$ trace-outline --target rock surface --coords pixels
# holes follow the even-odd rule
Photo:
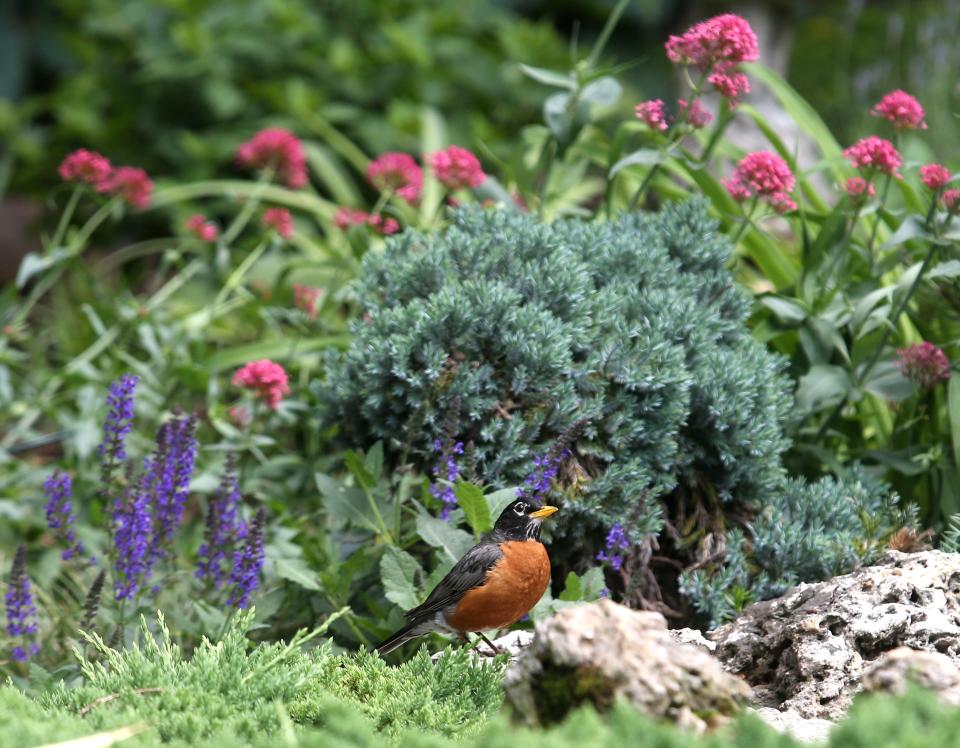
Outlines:
[[[698,646],[676,642],[667,630],[664,618],[659,613],[634,611],[608,600],[566,608],[551,618],[537,622],[533,641],[509,668],[505,681],[507,699],[516,714],[533,723],[547,724],[561,720],[569,710],[588,701],[600,709],[609,708],[617,697],[624,697],[644,713],[701,730],[721,722],[738,710],[739,703],[749,697],[749,689],[742,681],[724,671],[717,660]]]
[[[888,551],[878,564],[820,583],[799,585],[782,597],[748,606],[737,620],[714,631],[710,638],[717,642],[716,654],[727,669],[742,676],[752,685],[756,704],[794,712],[803,717],[836,719],[844,715],[869,665],[899,646],[939,654],[954,663],[960,663],[960,555],[933,551],[910,554]],[[882,680],[879,671],[873,679]]]
[[[826,742],[835,723],[828,720],[819,718],[804,718],[793,712],[782,712],[770,707],[762,707],[751,710],[770,727],[781,733],[787,734],[797,740],[805,742]]]
[[[934,691],[945,704],[960,705],[960,667],[955,660],[938,652],[920,651],[901,646],[883,655],[867,668],[861,681],[864,691],[879,692],[897,695],[904,693],[911,682]]]

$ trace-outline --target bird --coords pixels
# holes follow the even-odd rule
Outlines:
[[[539,541],[542,521],[559,510],[553,506],[537,506],[523,499],[517,499],[501,512],[492,530],[482,536],[478,544],[469,549],[432,591],[424,602],[404,613],[409,622],[375,648],[381,655],[385,655],[413,639],[432,633],[456,636],[464,642],[468,632],[476,632],[496,651],[496,647],[483,635],[482,631],[503,628],[516,622],[533,608],[545,592],[550,580],[550,561],[545,546]]]

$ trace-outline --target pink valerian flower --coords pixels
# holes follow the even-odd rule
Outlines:
[[[400,228],[399,222],[390,217],[386,217],[380,214],[370,214],[367,219],[368,226],[376,232],[382,235],[391,235],[398,232]]]
[[[134,207],[144,210],[150,206],[154,185],[144,170],[135,167],[123,166],[113,170],[110,175],[97,186],[98,191],[116,195]]]
[[[251,423],[252,417],[248,409],[242,405],[233,405],[228,410],[228,418],[237,428],[244,429]]]
[[[774,210],[781,213],[796,209],[796,204],[789,196],[795,185],[795,178],[786,162],[780,156],[768,151],[760,151],[747,154],[736,167],[732,176],[723,182],[735,201],[741,202],[752,196],[766,199]]]
[[[473,188],[479,186],[486,178],[478,159],[471,151],[451,144],[446,149],[433,153],[430,157],[430,163],[433,173],[437,180],[450,190],[456,190],[466,188]]]
[[[202,214],[194,214],[187,219],[185,226],[187,230],[199,239],[206,242],[215,242],[219,235],[219,228],[212,222],[207,220],[206,216]]]
[[[874,136],[869,136],[858,141],[853,145],[844,150],[844,155],[854,167],[868,172],[875,171],[891,176],[898,179],[903,179],[898,170],[902,163],[901,155],[890,141]]]
[[[79,182],[98,187],[111,175],[112,166],[107,158],[98,153],[81,148],[67,155],[61,163],[58,170],[61,179],[66,182]]]
[[[634,108],[636,117],[645,123],[651,129],[663,132],[669,128],[664,103],[661,99],[655,99],[638,103]]]
[[[257,397],[262,397],[271,409],[276,410],[284,396],[290,393],[287,374],[282,366],[267,359],[263,359],[248,363],[236,371],[231,381],[234,385],[253,390]]]
[[[278,235],[284,239],[290,239],[294,234],[294,227],[292,217],[289,211],[284,208],[268,208],[264,213],[262,219],[262,225],[267,228],[272,228]]]
[[[237,162],[241,167],[260,169],[275,167],[277,179],[292,189],[304,188],[308,181],[306,159],[302,143],[292,132],[283,128],[267,128],[256,133],[251,139],[240,145],[237,151]]]
[[[685,121],[695,129],[699,129],[707,125],[713,119],[713,115],[704,108],[698,98],[689,103],[686,99],[678,99],[678,109],[681,119]]]
[[[936,163],[932,163],[920,167],[920,173],[923,184],[931,190],[936,191],[940,189],[948,183],[951,177],[950,171],[945,167]]]
[[[667,55],[671,62],[694,66],[708,76],[708,82],[734,105],[740,95],[749,92],[749,80],[737,67],[738,63],[756,61],[760,55],[756,36],[746,19],[733,14],[723,14],[694,25],[680,36],[671,36],[666,43]]]
[[[324,291],[322,288],[312,287],[300,284],[293,284],[294,302],[295,306],[304,312],[312,320],[316,318],[318,302]]]
[[[949,361],[942,349],[929,342],[918,343],[897,350],[898,358],[896,365],[903,375],[924,389],[930,389],[940,382],[949,380],[951,373]]]
[[[847,180],[845,188],[847,194],[856,201],[865,200],[866,198],[875,196],[875,189],[873,184],[868,182],[863,177],[852,177]]]
[[[943,192],[941,198],[942,203],[949,212],[954,213],[960,211],[960,189],[952,188],[953,189],[948,189]]]
[[[381,191],[393,191],[400,197],[410,203],[416,202],[419,198],[422,190],[423,180],[423,174],[421,168],[412,157],[405,153],[395,152],[388,152],[371,161],[367,169],[367,177],[371,184]]]
[[[902,90],[894,90],[884,96],[881,100],[871,111],[872,116],[885,118],[892,123],[896,129],[926,129],[927,125],[924,121],[925,113],[923,107],[914,97]]]
[[[340,207],[337,211],[333,218],[334,225],[341,230],[346,230],[352,226],[366,224],[369,216],[369,214],[361,210],[345,207]]]

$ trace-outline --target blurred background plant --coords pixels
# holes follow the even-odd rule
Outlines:
[[[393,3],[317,5],[290,0],[184,3],[163,0],[91,6],[62,1],[57,14],[17,8],[5,85],[15,95],[0,108],[5,208],[37,217],[35,230],[16,234],[0,305],[0,561],[7,568],[23,541],[40,608],[81,602],[44,515],[44,484],[56,466],[87,488],[95,484],[105,391],[125,371],[139,376],[137,418],[160,425],[179,407],[195,416],[199,451],[185,514],[184,560],[200,547],[202,497],[215,498],[227,453],[234,453],[248,519],[266,509],[264,577],[254,636],[275,639],[349,605],[330,630],[339,646],[372,644],[441,576],[521,485],[567,500],[570,520],[557,530],[576,540],[557,556],[553,590],[533,617],[572,601],[606,594],[711,623],[793,582],[836,573],[875,556],[901,525],[939,526],[960,508],[955,481],[960,446],[960,387],[952,376],[960,258],[955,257],[952,102],[940,65],[957,51],[941,42],[954,19],[922,4],[883,15],[908,19],[874,58],[851,54],[847,76],[820,91],[794,59],[836,26],[878,38],[874,8],[750,6],[749,20],[709,20],[710,4],[605,3],[565,6]],[[462,314],[472,294],[525,313],[516,339],[470,328],[491,345],[473,356],[446,331],[401,318],[407,307],[442,301]],[[567,246],[596,247],[619,225],[625,260],[656,249],[657,287]],[[79,527],[105,528],[105,504],[86,490],[72,501]],[[479,288],[520,256],[528,256],[518,288]],[[529,367],[521,343],[553,340],[547,371]],[[572,301],[606,284],[611,305],[575,313]],[[669,423],[618,407],[642,390]],[[818,110],[818,97],[839,90],[863,106]],[[650,332],[658,311],[680,299],[689,313]],[[367,367],[373,350],[402,360],[377,379]],[[183,625],[185,646],[214,624],[197,612],[196,625]],[[467,380],[501,387],[478,404]],[[720,54],[703,42],[726,33],[737,42]],[[882,96],[901,86],[920,101],[900,99],[880,107]],[[77,531],[80,541],[105,547],[105,531]],[[430,400],[432,392],[450,391],[464,410]],[[133,432],[134,455],[148,455],[150,438]],[[593,367],[611,373],[607,403]],[[39,620],[40,636],[56,636],[53,616]],[[526,402],[511,395],[539,387],[545,396]],[[398,353],[398,339],[417,333],[416,345]],[[473,326],[510,321],[494,312]],[[944,172],[919,171],[936,159]],[[637,444],[658,456],[643,462]]]

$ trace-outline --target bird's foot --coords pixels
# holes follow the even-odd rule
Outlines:
[[[482,640],[484,642],[488,645],[494,657],[495,656],[504,652],[501,649],[491,641],[481,632],[476,632]]]

